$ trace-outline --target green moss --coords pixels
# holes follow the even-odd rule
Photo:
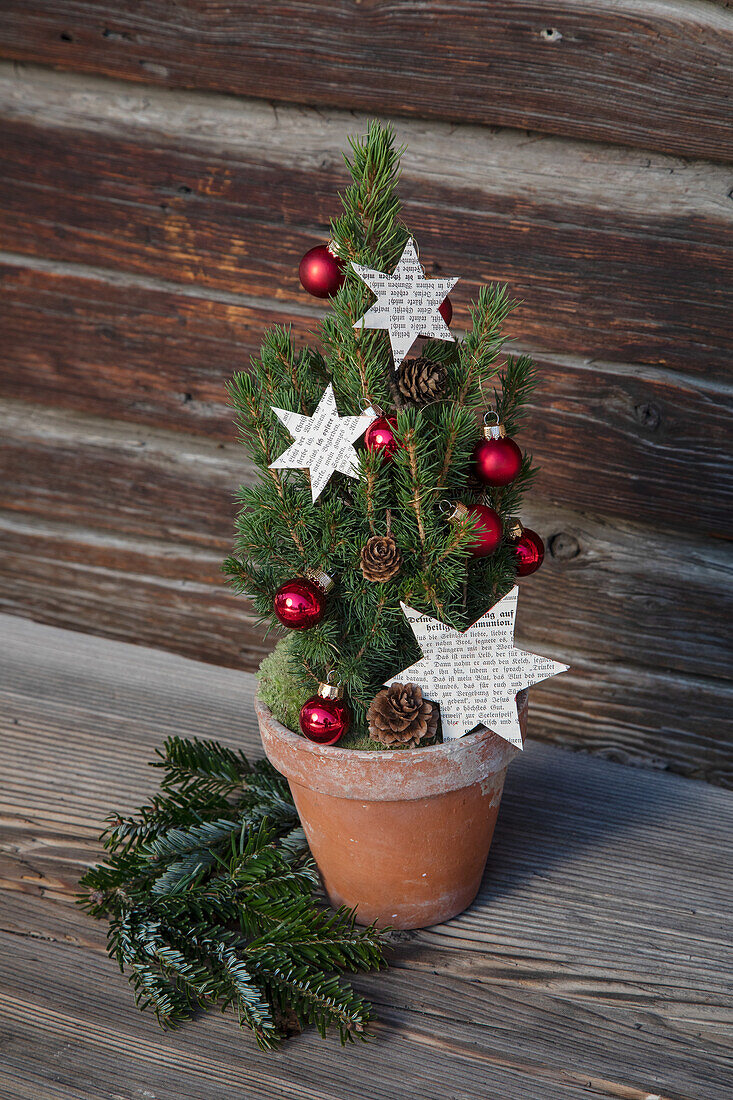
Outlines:
[[[258,670],[259,696],[270,709],[275,718],[293,732],[299,732],[299,712],[306,700],[313,695],[313,688],[305,685],[301,682],[292,663],[294,635],[290,634],[277,643],[271,654],[264,658]],[[355,721],[348,732],[338,743],[339,747],[367,751],[406,751],[401,747],[389,748],[371,739],[365,729],[361,729]],[[443,740],[438,734],[437,741]]]
[[[275,718],[289,729],[297,732],[299,728],[299,713],[302,706],[312,691],[300,683],[291,665],[292,635],[288,635],[277,644],[271,654],[264,658],[258,670],[259,692],[260,698],[270,709]]]
[[[264,658],[258,670],[259,692],[260,698],[271,710],[275,718],[293,732],[299,732],[299,712],[304,702],[313,694],[313,690],[300,682],[291,662],[293,635],[289,635],[277,643],[271,654]],[[364,732],[352,727],[339,743],[339,747],[374,751],[383,750],[384,746],[374,741]]]
[[[367,734],[363,733],[352,727],[341,739],[337,745],[342,748],[355,749],[369,751],[385,751],[386,747],[379,743],[372,740]]]

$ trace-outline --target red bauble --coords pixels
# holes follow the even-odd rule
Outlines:
[[[278,590],[274,599],[274,613],[282,624],[292,629],[308,629],[321,621],[325,612],[326,602],[326,594],[323,589],[305,577],[297,577],[284,583]]]
[[[348,706],[337,694],[327,697],[322,694],[324,690],[330,693],[338,690],[326,684],[320,684],[317,695],[306,701],[300,712],[300,727],[305,736],[318,744],[327,745],[335,744],[347,731],[350,724],[351,716]]]
[[[371,452],[381,453],[385,459],[392,459],[398,447],[398,442],[394,433],[397,424],[396,417],[381,416],[371,422],[364,436],[365,447]]]
[[[543,561],[545,550],[543,541],[537,533],[527,528],[523,528],[522,533],[513,545],[514,552],[516,557],[517,573],[520,577],[531,575],[540,567]]]
[[[515,479],[521,470],[522,460],[522,452],[514,440],[504,435],[497,438],[484,438],[477,443],[473,454],[476,475],[485,484],[496,487],[506,486]]]
[[[468,514],[479,521],[476,527],[476,537],[474,542],[469,545],[469,551],[473,557],[481,557],[488,556],[495,552],[501,542],[503,533],[501,518],[495,510],[485,505],[475,504],[468,507]]]
[[[299,270],[300,281],[305,290],[317,298],[327,298],[335,294],[344,282],[345,274],[343,261],[331,251],[328,245],[318,245],[307,252],[300,261]]]

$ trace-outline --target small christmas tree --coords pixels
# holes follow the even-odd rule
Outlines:
[[[313,738],[359,749],[399,748],[428,744],[441,735],[437,707],[414,683],[387,683],[421,656],[407,613],[421,613],[463,632],[513,589],[517,575],[534,571],[543,558],[541,540],[516,521],[522,498],[535,473],[531,458],[512,441],[535,383],[535,368],[529,356],[500,358],[503,326],[512,306],[505,287],[484,287],[470,307],[472,326],[463,338],[455,339],[446,325],[451,313],[447,291],[456,279],[424,279],[413,240],[401,219],[396,189],[401,155],[392,128],[373,123],[346,160],[353,182],[341,197],[343,212],[331,225],[331,241],[303,257],[300,277],[313,294],[330,297],[331,310],[320,325],[320,348],[295,348],[289,329],[270,329],[250,373],[237,373],[229,387],[244,445],[260,473],[256,485],[240,489],[235,555],[226,561],[224,571],[271,627],[292,627],[262,668],[260,691],[276,718],[296,731],[299,712],[319,687],[334,714],[336,737]],[[416,355],[407,356],[418,334],[429,336]],[[424,319],[424,327],[415,331],[415,316]]]

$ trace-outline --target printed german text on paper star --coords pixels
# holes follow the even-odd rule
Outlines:
[[[352,262],[353,269],[377,296],[377,300],[353,327],[358,328],[384,329],[389,331],[395,369],[397,369],[419,335],[451,341],[455,339],[439,312],[439,307],[459,278],[426,279],[418,258],[414,240],[408,239],[401,257],[392,275]]]
[[[270,465],[270,469],[300,468],[309,470],[313,502],[317,500],[334,472],[340,472],[352,478],[358,478],[358,459],[353,444],[365,431],[377,414],[371,407],[359,416],[339,416],[332,385],[328,385],[312,417],[274,407],[273,411],[294,438],[294,443]]]
[[[568,666],[536,654],[517,649],[513,643],[518,590],[516,586],[463,633],[402,603],[402,609],[423,653],[422,659],[385,683],[416,683],[421,687],[424,697],[439,704],[444,740],[458,738],[480,725],[488,728],[518,748],[523,748],[515,696],[519,691],[567,670]]]

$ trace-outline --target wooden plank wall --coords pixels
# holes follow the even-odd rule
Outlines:
[[[733,14],[727,5],[689,0],[445,4],[338,0],[263,4],[146,0],[133,6],[75,0],[3,0],[0,42],[0,406],[0,609],[57,625],[154,645],[221,664],[253,669],[266,649],[245,604],[222,587],[218,564],[230,546],[234,490],[251,476],[234,438],[223,390],[227,376],[246,365],[267,324],[290,323],[303,340],[321,312],[296,281],[299,256],[323,237],[345,174],[340,156],[347,134],[363,128],[368,113],[394,118],[408,148],[402,183],[407,216],[429,270],[463,274],[453,299],[459,328],[478,284],[502,279],[523,302],[511,322],[517,346],[537,355],[544,374],[524,439],[544,469],[525,518],[548,542],[543,570],[524,584],[519,641],[572,663],[573,672],[533,692],[532,736],[723,783],[733,782],[733,752],[729,741],[730,552],[730,334],[732,146],[729,127]]]

